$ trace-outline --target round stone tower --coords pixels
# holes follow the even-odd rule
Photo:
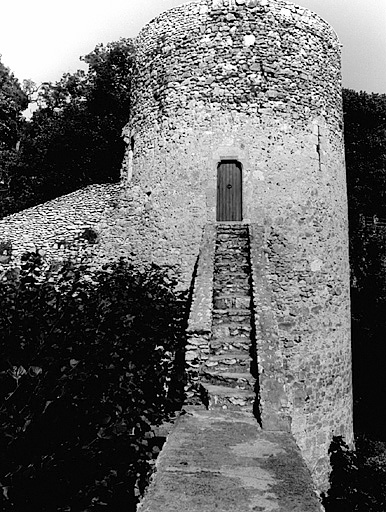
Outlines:
[[[348,443],[352,441],[351,357],[350,342],[348,231],[342,117],[340,43],[329,25],[310,11],[281,0],[194,0],[162,14],[145,26],[136,39],[137,59],[130,120],[124,131],[128,145],[124,179],[147,194],[147,206],[162,235],[157,241],[158,261],[173,261],[181,270],[181,280],[190,281],[199,249],[203,226],[209,223],[233,221],[264,226],[266,244],[265,248],[272,292],[272,303],[282,346],[287,391],[291,412],[293,433],[318,484],[325,488],[329,445],[333,435],[343,435]]]

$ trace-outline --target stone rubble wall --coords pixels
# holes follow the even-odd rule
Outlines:
[[[202,362],[208,359],[210,350],[210,340],[212,332],[213,292],[214,263],[216,240],[216,229],[214,225],[206,225],[204,230],[194,281],[191,304],[186,332],[187,336],[187,342],[185,358],[188,372],[191,380],[197,379],[199,375]]]
[[[156,212],[149,206],[148,196],[136,186],[123,188],[120,184],[90,185],[89,186],[69,194],[14,214],[0,220],[0,247],[12,247],[10,252],[7,248],[0,256],[0,277],[5,277],[8,270],[20,266],[20,257],[27,252],[39,252],[46,264],[59,263],[70,260],[78,264],[87,264],[92,270],[96,270],[106,263],[116,261],[123,256],[137,268],[142,269],[147,265],[153,263],[169,268],[174,277],[180,280],[180,289],[189,289],[191,276],[181,275],[182,264],[178,258],[178,251],[171,251],[159,226]],[[95,240],[88,240],[87,230],[91,230],[96,236]]]
[[[320,488],[328,486],[328,447],[333,435],[343,435],[348,443],[352,441],[352,405],[349,292],[348,231],[342,116],[340,44],[335,33],[327,23],[308,10],[281,0],[196,0],[163,13],[145,26],[136,39],[137,69],[134,79],[131,116],[124,132],[128,147],[123,174],[126,183],[139,187],[147,196],[165,241],[187,280],[192,276],[204,225],[216,222],[217,166],[223,160],[238,160],[242,167],[243,222],[264,227],[269,282],[272,290],[272,311],[276,318],[293,432]]]
[[[327,164],[326,151],[329,144],[339,156],[343,152],[340,66],[340,45],[334,32],[324,21],[309,11],[283,1],[253,0],[235,2],[198,0],[167,11],[145,26],[136,39],[137,71],[134,80],[131,118],[124,131],[128,147],[124,165],[123,179],[140,186],[149,198],[149,208],[154,208],[161,231],[165,234],[165,245],[190,277],[199,249],[203,225],[216,219],[216,171],[218,162],[224,158],[237,158],[242,162],[244,195],[243,218],[247,221],[270,216],[261,200],[261,193],[265,194],[264,203],[268,204],[271,196],[281,196],[286,187],[288,196],[310,195],[306,168],[323,172]],[[289,163],[298,176],[280,176]],[[278,200],[271,209],[276,213]]]
[[[26,252],[39,252],[48,261],[63,261],[70,258],[78,263],[90,260],[95,249],[94,244],[89,244],[82,236],[86,228],[93,229],[98,233],[98,225],[102,218],[113,206],[114,202],[118,200],[120,189],[119,185],[93,185],[69,194],[11,215],[0,220],[0,242],[11,242],[12,250],[9,260],[0,265],[0,272],[11,266],[20,264],[20,257]]]
[[[251,225],[249,228],[250,250],[252,299],[256,338],[257,368],[259,376],[259,396],[262,426],[268,430],[274,430],[291,431],[291,422],[286,385],[286,378],[283,358],[284,352],[281,339],[279,335],[275,312],[272,307],[272,291],[268,277],[264,235],[264,230],[261,226]]]
[[[252,115],[271,114],[275,112],[289,112],[291,119],[308,119],[313,115],[328,114],[329,123],[341,125],[340,100],[341,81],[340,72],[340,45],[336,35],[328,24],[310,11],[281,0],[252,0],[238,3],[234,8],[227,7],[227,2],[212,2],[208,0],[197,0],[167,11],[145,26],[136,39],[138,70],[133,98],[134,115],[128,127],[133,127],[135,133],[140,135],[139,126],[144,131],[176,111],[200,107],[227,110],[231,104],[233,109]],[[168,128],[178,130],[178,120]],[[141,150],[139,146],[135,151],[137,156]]]

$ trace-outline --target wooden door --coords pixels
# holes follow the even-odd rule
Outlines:
[[[241,166],[239,162],[230,160],[228,161],[223,161],[219,164],[217,172],[217,221],[242,221],[242,177]]]

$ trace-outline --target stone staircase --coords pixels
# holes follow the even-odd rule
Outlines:
[[[266,305],[265,286],[261,260],[261,237],[252,226],[231,223],[206,226],[200,253],[187,334],[186,360],[191,381],[200,394],[199,398],[192,390],[156,462],[156,471],[146,494],[137,510],[141,512],[230,512],[262,511],[271,512],[323,512],[308,469],[289,428],[282,428],[280,407],[274,402],[281,399],[281,389],[272,368],[276,362],[271,359],[275,339],[271,337],[269,309]],[[256,347],[260,335],[259,354],[265,364],[266,389],[257,386]],[[267,413],[257,404],[256,395],[260,399],[264,390]],[[254,304],[259,306],[259,315],[252,307],[252,288]],[[261,412],[265,414],[269,421],[263,421]],[[265,344],[270,346],[264,355]]]
[[[252,376],[253,364],[252,352],[253,348],[252,339],[250,273],[248,227],[241,224],[218,224],[217,230],[214,267],[212,333],[210,341],[210,354],[201,370],[201,383],[207,392],[209,408],[220,407],[224,409],[252,410],[256,395],[255,391],[256,379]]]

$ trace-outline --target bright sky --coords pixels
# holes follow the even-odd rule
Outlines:
[[[38,83],[58,80],[64,72],[72,72],[83,66],[78,57],[92,51],[97,44],[115,41],[122,37],[134,37],[143,25],[164,10],[182,4],[184,0],[67,0],[63,3],[56,0],[0,0],[0,52],[3,64],[9,67],[19,80],[29,78]],[[331,24],[338,34],[343,45],[343,85],[349,88],[371,92],[386,93],[386,0],[298,0],[297,3],[314,11]]]

